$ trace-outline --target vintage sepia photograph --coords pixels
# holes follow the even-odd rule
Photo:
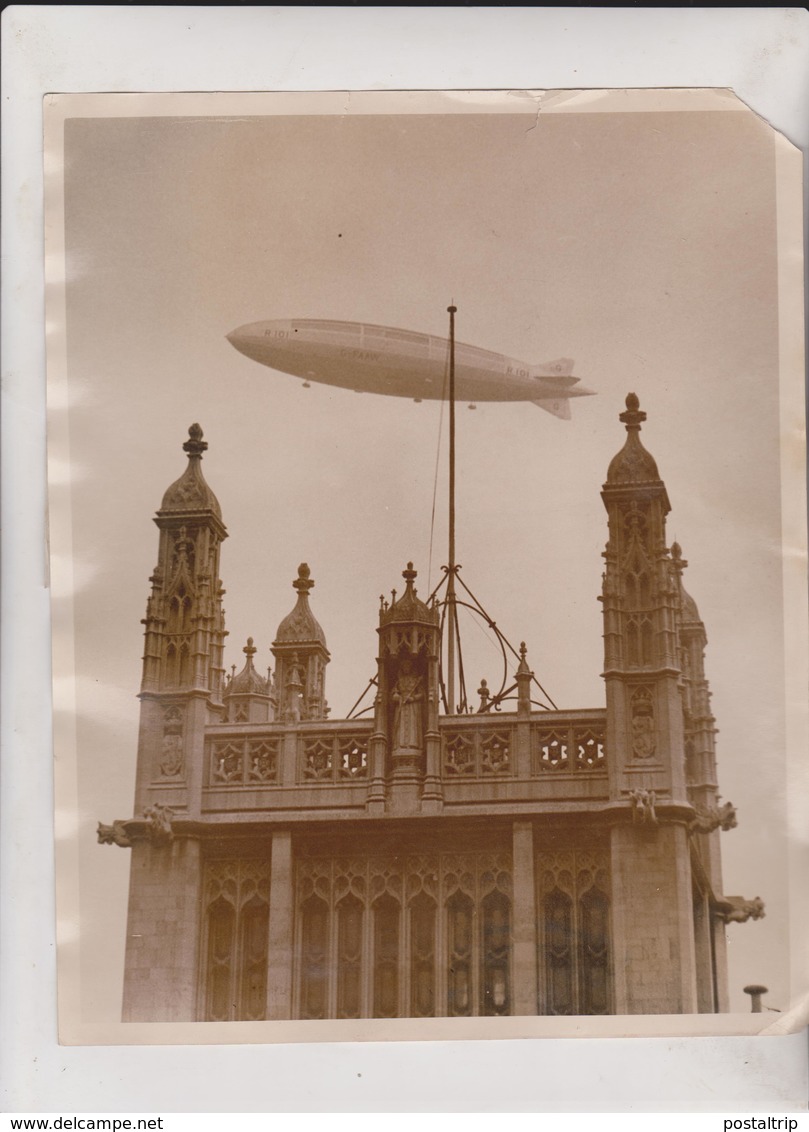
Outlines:
[[[229,1042],[758,1032],[799,1027],[807,975],[798,930],[790,777],[806,742],[800,433],[803,413],[800,152],[728,91],[583,91],[50,96],[45,107],[50,520],[53,597],[60,1040]]]

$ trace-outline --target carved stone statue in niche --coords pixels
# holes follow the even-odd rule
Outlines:
[[[394,755],[411,754],[423,751],[423,704],[425,699],[423,681],[415,672],[412,660],[406,657],[402,662],[392,698],[394,706],[392,751]]]
[[[183,739],[180,733],[169,731],[164,734],[162,742],[160,772],[165,777],[175,777],[181,772],[183,757]]]
[[[167,710],[165,717],[160,758],[160,774],[164,777],[176,777],[181,773],[183,765],[183,733],[182,714],[179,708],[174,707]]]
[[[654,711],[649,693],[642,689],[633,695],[631,718],[631,731],[632,753],[635,758],[647,759],[653,756],[656,750],[656,743]]]

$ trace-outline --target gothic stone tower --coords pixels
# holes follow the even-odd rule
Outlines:
[[[130,1018],[135,1003],[137,1016],[181,1019],[193,1016],[199,923],[200,842],[192,838],[174,839],[170,831],[173,817],[192,820],[200,814],[203,766],[197,749],[206,724],[222,718],[224,619],[219,564],[221,542],[227,537],[218,501],[203,477],[200,461],[207,446],[199,425],[193,424],[183,447],[189,459],[183,475],[167,489],[155,520],[159,530],[158,562],[151,578],[152,592],[147,602],[135,803],[135,815],[143,815],[144,837],[133,837],[123,1017]],[[167,971],[166,955],[173,957]]]
[[[611,462],[602,496],[610,520],[602,598],[603,602],[609,791],[614,813],[611,834],[615,1011],[619,1013],[684,1013],[721,1009],[724,1002],[724,930],[713,905],[720,881],[718,835],[715,821],[716,781],[713,742],[714,731],[702,661],[705,633],[693,602],[682,588],[680,547],[667,548],[665,522],[671,505],[654,460],[642,445],[639,434],[646,415],[632,393],[620,418],[628,433],[624,447]],[[705,835],[699,833],[693,804],[705,815]]]

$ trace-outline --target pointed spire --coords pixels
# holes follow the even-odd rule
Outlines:
[[[171,485],[165,492],[161,506],[161,512],[197,512],[203,510],[212,511],[221,521],[221,510],[217,499],[204,478],[201,468],[201,457],[208,447],[207,442],[203,440],[203,433],[199,424],[195,423],[188,428],[189,439],[182,446],[188,457],[188,464],[182,476]]]
[[[315,618],[309,605],[308,594],[315,584],[308,563],[299,564],[297,577],[292,584],[298,595],[296,606],[281,622],[277,631],[275,644],[293,643],[321,643],[325,648],[326,642],[323,630]]]
[[[626,398],[626,410],[619,415],[619,419],[625,426],[628,434],[623,448],[611,461],[607,475],[607,486],[630,484],[639,484],[660,483],[659,473],[654,459],[641,443],[639,435],[642,423],[646,420],[646,413],[639,408],[639,399],[635,393],[629,393]]]
[[[234,674],[228,684],[225,694],[226,698],[236,695],[255,695],[266,696],[269,692],[268,682],[263,679],[254,668],[253,659],[257,652],[252,637],[248,637],[246,645],[243,649],[246,659],[243,669],[236,676],[234,664],[233,669]]]
[[[405,581],[405,591],[397,601],[396,590],[391,591],[391,603],[387,610],[383,604],[380,614],[380,624],[392,621],[423,621],[432,624],[438,620],[438,612],[435,608],[431,608],[419,599],[414,584],[418,574],[410,560],[401,574]]]

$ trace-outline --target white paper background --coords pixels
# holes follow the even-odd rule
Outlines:
[[[103,90],[553,88],[625,86],[727,86],[804,149],[809,131],[809,20],[803,10],[364,9],[38,8],[21,6],[4,12],[4,139],[3,674],[3,1024],[5,1109],[36,1111],[343,1111],[788,1110],[806,1106],[806,1037],[764,1039],[484,1043],[323,1047],[65,1048],[56,1045],[52,898],[48,614],[45,543],[44,378],[41,253],[41,97],[46,92]]]

